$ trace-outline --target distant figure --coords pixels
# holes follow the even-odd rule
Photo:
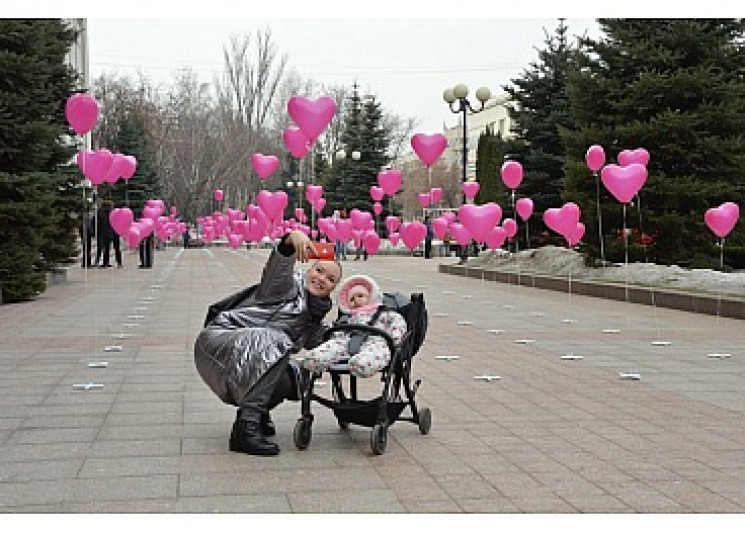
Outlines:
[[[151,232],[148,236],[140,241],[139,248],[139,259],[140,261],[139,268],[152,268],[153,264],[154,244],[154,234]]]
[[[429,216],[425,217],[426,232],[424,254],[424,259],[431,259],[432,255],[432,241],[434,236],[431,221]]]
[[[183,239],[183,247],[185,248],[189,248],[190,242],[190,228],[188,224],[187,224],[185,228],[185,230],[182,237]]]
[[[110,200],[105,200],[102,204],[97,213],[96,229],[97,245],[97,251],[95,264],[101,268],[111,267],[110,262],[110,250],[112,243],[114,247],[115,257],[118,268],[123,267],[119,236],[113,229],[110,223],[109,215],[113,208],[113,202]],[[102,258],[104,264],[99,264]]]
[[[79,229],[79,234],[82,248],[81,267],[84,268],[92,268],[92,240],[96,233],[95,228],[93,215],[87,207],[81,214],[81,219]]]

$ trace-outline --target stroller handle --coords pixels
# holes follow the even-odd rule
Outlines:
[[[389,334],[383,330],[379,328],[367,325],[339,324],[325,331],[324,335],[324,339],[327,340],[336,332],[352,331],[361,331],[366,332],[372,335],[376,335],[383,338],[387,344],[392,357],[395,353],[395,343]]]

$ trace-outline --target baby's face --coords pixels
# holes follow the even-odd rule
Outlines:
[[[369,303],[369,295],[363,292],[356,292],[349,296],[350,309],[354,309],[365,306]]]

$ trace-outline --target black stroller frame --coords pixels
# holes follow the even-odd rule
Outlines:
[[[333,364],[327,371],[331,376],[332,399],[322,397],[314,392],[315,381],[323,375],[319,372],[311,373],[303,371],[305,378],[301,387],[301,415],[295,426],[293,438],[297,448],[303,450],[308,447],[312,438],[312,425],[314,418],[310,408],[313,401],[333,410],[340,428],[346,431],[350,424],[372,427],[370,441],[372,452],[379,455],[386,450],[388,427],[398,421],[407,421],[416,424],[423,435],[429,434],[431,426],[431,412],[429,408],[418,407],[415,398],[421,379],[411,384],[412,361],[421,344],[427,324],[426,310],[422,293],[411,294],[410,304],[417,307],[422,316],[419,321],[411,321],[404,313],[407,323],[407,330],[401,342],[396,346],[392,338],[384,331],[373,326],[361,325],[339,324],[326,331],[324,339],[328,340],[336,332],[361,332],[382,337],[388,346],[391,356],[389,364],[379,372],[383,388],[380,396],[368,401],[357,398],[357,378],[347,369]],[[395,297],[386,292],[384,302],[384,309],[398,311],[395,307],[385,305],[386,300]],[[343,375],[348,376],[349,396],[345,393]],[[407,406],[411,411],[411,416],[401,416]]]

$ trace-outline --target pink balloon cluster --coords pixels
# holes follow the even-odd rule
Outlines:
[[[550,208],[545,211],[543,215],[543,220],[547,227],[563,236],[571,247],[577,244],[584,235],[585,228],[583,223],[580,222],[581,211],[578,205],[572,202],[567,202],[560,208]]]
[[[78,153],[76,157],[76,162],[86,178],[95,186],[101,185],[105,183],[113,184],[121,178],[128,181],[133,175],[137,167],[137,161],[135,157],[118,153],[113,153],[106,149],[99,149],[95,151],[89,150],[84,150]]]

